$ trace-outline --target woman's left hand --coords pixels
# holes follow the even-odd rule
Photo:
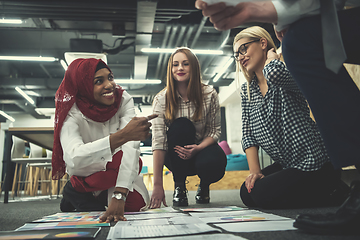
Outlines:
[[[191,159],[191,158],[195,156],[198,151],[198,145],[194,144],[192,145],[187,145],[183,147],[179,146],[175,146],[174,148],[176,153],[177,153],[179,157],[185,160]]]
[[[105,222],[109,223],[112,221],[116,222],[119,221],[124,221],[128,220],[124,217],[124,211],[125,203],[123,200],[119,200],[114,198],[112,198],[108,207],[106,211],[100,218],[100,222]]]

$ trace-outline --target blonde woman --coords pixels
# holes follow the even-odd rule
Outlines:
[[[316,124],[310,117],[309,110],[307,103],[283,62],[279,60],[279,56],[276,52],[276,47],[269,33],[261,27],[255,26],[243,30],[234,38],[233,49],[237,67],[237,74],[241,71],[247,81],[241,86],[242,106],[243,134],[242,144],[248,160],[250,173],[241,187],[240,194],[243,203],[249,207],[272,208],[289,208],[334,205],[340,204],[346,197],[349,189],[340,181],[340,173],[334,170],[332,166]],[[267,153],[275,163],[261,170],[259,163],[258,150],[259,146]]]
[[[166,206],[162,177],[164,164],[172,171],[175,184],[175,189],[173,197],[173,206],[188,206],[187,192],[185,184],[186,177],[192,175],[198,175],[201,181],[195,198],[197,203],[209,203],[210,199],[209,192],[209,185],[221,179],[224,174],[227,161],[226,156],[223,151],[217,143],[221,133],[220,128],[220,108],[217,93],[212,87],[202,84],[200,74],[200,66],[197,58],[189,48],[179,48],[169,58],[167,70],[167,85],[164,90],[158,93],[153,102],[153,112],[159,116],[153,121],[152,140],[154,172],[154,187],[150,203],[150,208],[156,208],[160,207],[162,202]]]

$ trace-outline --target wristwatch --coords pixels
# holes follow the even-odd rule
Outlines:
[[[112,198],[115,198],[119,200],[123,200],[124,202],[126,201],[126,197],[127,197],[125,193],[119,192],[113,192]]]

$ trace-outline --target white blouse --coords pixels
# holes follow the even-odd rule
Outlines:
[[[110,134],[114,133],[125,127],[130,120],[135,116],[135,111],[132,97],[124,90],[119,109],[115,115],[109,120],[105,122],[96,122],[84,116],[75,103],[71,108],[61,130],[60,139],[63,151],[63,158],[66,164],[66,168],[69,175],[73,175],[85,177],[97,172],[106,170],[106,163],[112,161],[112,156],[117,152],[123,150],[123,156],[120,167],[116,184],[116,187],[123,187],[133,191],[133,183],[138,175],[139,167],[140,145],[140,141],[131,141],[126,143],[118,148],[113,152],[111,151],[109,138]]]

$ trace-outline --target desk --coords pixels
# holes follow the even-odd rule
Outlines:
[[[35,144],[46,149],[52,150],[53,146],[54,136],[54,131],[53,127],[35,127],[33,128],[10,128],[5,131],[4,157],[3,162],[3,169],[6,169],[6,175],[4,185],[4,203],[8,203],[8,196],[10,189],[11,185],[11,181],[12,171],[13,167],[11,159],[12,135],[22,139]]]

